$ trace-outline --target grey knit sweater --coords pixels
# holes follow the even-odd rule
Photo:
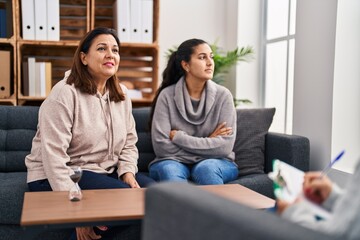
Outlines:
[[[228,89],[217,84],[210,80],[207,81],[200,100],[194,109],[192,101],[185,84],[184,78],[181,78],[177,83],[166,88],[161,92],[158,98],[155,109],[152,124],[152,141],[156,157],[151,163],[166,159],[170,159],[189,164],[195,163],[208,158],[224,158],[234,162],[234,152],[232,151],[235,139],[236,129],[236,112],[234,107],[232,95]],[[233,134],[226,136],[220,136],[213,138],[208,137],[216,128],[221,122],[226,122],[226,127],[233,127]],[[171,130],[179,130],[171,141],[169,137]]]

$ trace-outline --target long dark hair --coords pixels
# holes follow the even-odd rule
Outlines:
[[[94,81],[92,76],[89,72],[86,66],[82,63],[81,58],[81,52],[87,54],[92,44],[94,39],[99,35],[104,34],[108,35],[112,35],[120,48],[120,42],[116,32],[114,29],[102,27],[98,27],[90,31],[84,36],[79,45],[74,55],[72,69],[71,67],[71,72],[67,80],[67,84],[73,84],[83,92],[93,95],[97,93],[97,87]],[[114,101],[117,102],[122,101],[126,98],[119,84],[119,80],[115,74],[108,79],[106,86],[109,90],[109,95],[110,101]]]
[[[157,101],[158,97],[162,90],[169,86],[177,83],[181,77],[185,75],[185,71],[181,64],[182,61],[189,62],[191,57],[194,52],[195,47],[201,44],[209,44],[205,41],[200,39],[195,39],[190,39],[185,41],[181,43],[177,50],[173,52],[170,56],[165,69],[162,74],[163,80],[160,86],[155,95],[151,108],[150,119],[149,125],[151,129],[151,127],[154,111]]]

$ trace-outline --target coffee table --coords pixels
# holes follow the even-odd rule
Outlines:
[[[68,228],[81,226],[114,225],[140,223],[145,211],[144,206],[145,193],[146,189],[117,189],[95,190],[83,190],[83,200],[76,202],[72,202],[68,200],[68,192],[26,192],[24,198],[21,220],[20,224],[26,229],[26,239],[34,237],[42,231],[51,228]],[[274,200],[260,194],[238,184],[226,184],[224,185],[218,185],[198,186],[198,187],[231,200],[259,209],[271,207],[274,205]]]

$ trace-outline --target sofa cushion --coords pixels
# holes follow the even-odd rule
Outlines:
[[[26,172],[26,167],[24,161],[26,155],[30,152],[32,144],[32,140],[35,135],[37,127],[39,107],[29,106],[19,106],[15,107],[11,106],[0,106],[0,172],[14,172],[19,171]]]
[[[267,174],[251,174],[249,175],[243,176],[233,181],[229,182],[229,184],[239,184],[259,193],[273,199],[275,199],[274,193],[273,190],[273,181],[269,178]]]
[[[19,172],[15,173],[11,172],[7,173],[0,173],[0,180],[1,184],[0,193],[0,224],[20,224],[20,219],[23,201],[24,196],[24,192],[28,191],[28,187],[26,182],[27,172]]]
[[[259,108],[255,109],[237,109],[237,133],[235,144],[233,149],[235,153],[235,162],[237,163],[239,170],[239,175],[241,176],[258,173],[264,173],[265,149],[265,137],[272,122],[275,111],[275,108]]]
[[[133,108],[132,112],[136,123],[136,129],[138,136],[138,141],[136,144],[137,147],[139,152],[138,167],[139,171],[142,172],[148,172],[148,166],[151,161],[154,160],[155,156],[153,149],[151,138],[150,128],[149,123],[150,111],[150,107],[145,107],[141,108]]]

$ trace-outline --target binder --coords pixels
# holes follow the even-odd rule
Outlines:
[[[12,5],[12,1],[6,1],[5,5],[6,23],[5,32],[6,38],[10,38],[13,34],[13,20],[12,9],[15,7]]]
[[[153,0],[141,0],[142,23],[141,26],[141,36],[142,42],[147,43],[152,43],[153,41]]]
[[[121,42],[129,42],[130,40],[130,0],[116,0],[114,3],[113,8],[114,24],[114,28],[117,30],[120,41]]]
[[[34,0],[35,18],[35,40],[47,40],[47,0]]]
[[[141,1],[143,0],[131,0],[130,3],[130,30],[131,28],[130,37],[130,42],[141,42]]]
[[[30,40],[35,40],[35,19],[34,0],[21,0],[21,4],[22,24],[22,35],[23,39]]]
[[[6,28],[7,27],[6,24],[7,20],[6,19],[6,9],[4,9],[0,8],[0,38],[5,38],[7,37]]]
[[[1,72],[0,79],[0,98],[6,98],[10,97],[10,89],[11,73],[10,75],[11,69],[10,64],[11,60],[10,55],[11,52],[10,51],[6,51],[0,50],[0,74]]]
[[[47,36],[48,40],[53,41],[59,41],[60,39],[60,19],[59,10],[60,6],[59,4],[59,0],[47,0]]]

